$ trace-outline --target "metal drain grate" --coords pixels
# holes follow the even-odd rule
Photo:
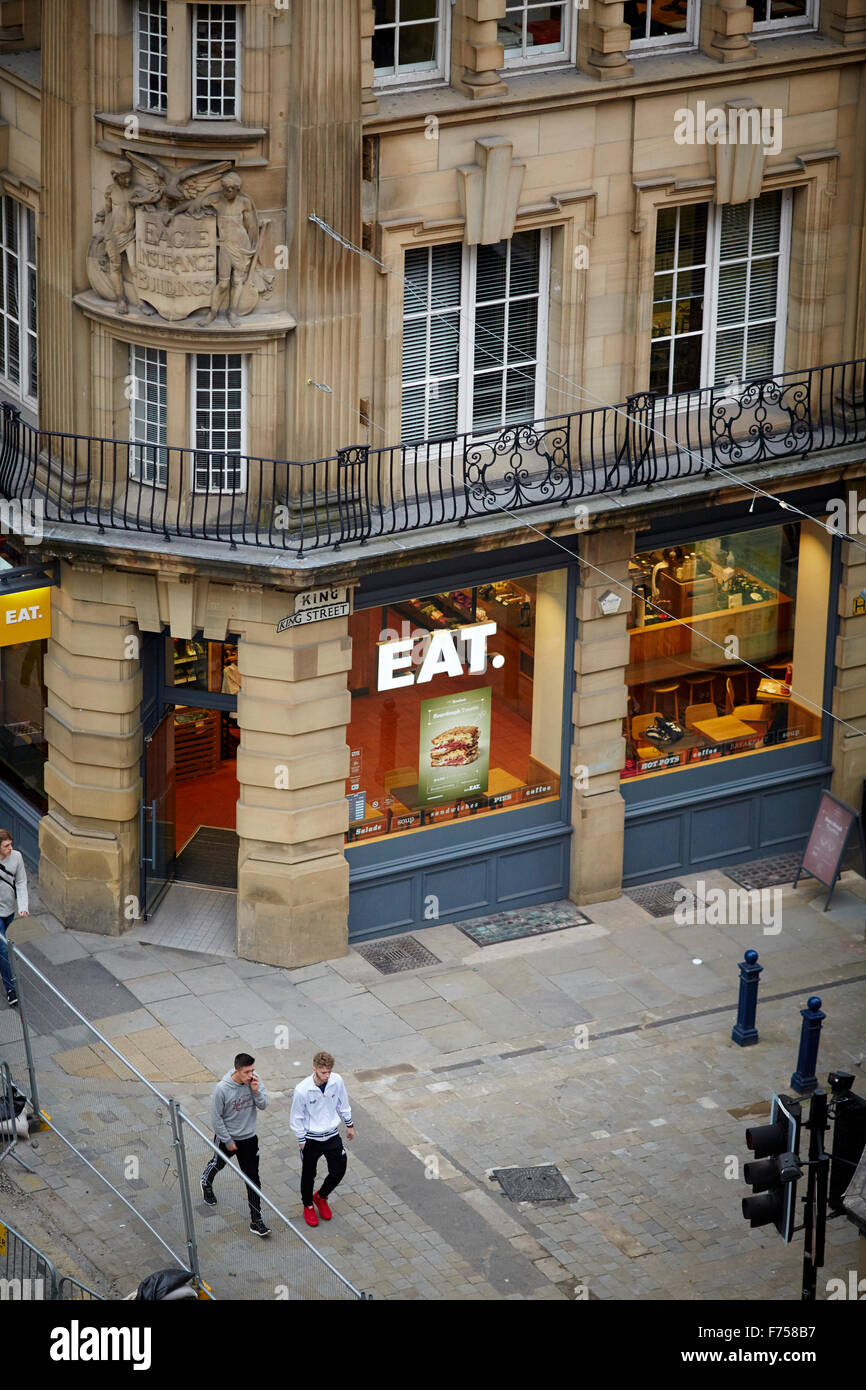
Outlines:
[[[575,926],[589,924],[592,920],[570,903],[510,911],[453,923],[457,928],[480,947],[567,929]]]
[[[378,941],[357,947],[358,954],[383,974],[390,974],[434,964],[440,964],[440,960],[422,945],[412,936]]]
[[[566,1201],[574,1199],[574,1194],[556,1166],[552,1165],[510,1168],[493,1171],[492,1177],[496,1179],[509,1199],[515,1202],[529,1201],[533,1202]]]
[[[677,880],[672,880],[659,883],[643,885],[626,891],[625,895],[654,918],[661,918],[673,915],[679,905],[674,895],[686,886]]]
[[[765,858],[738,864],[724,870],[727,877],[748,890],[757,889],[786,884],[792,886],[802,860],[802,853],[791,853],[783,855]]]

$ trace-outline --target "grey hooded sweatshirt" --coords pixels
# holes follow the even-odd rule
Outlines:
[[[4,918],[15,914],[16,910],[20,913],[29,911],[27,887],[27,878],[23,858],[19,851],[13,848],[5,860],[0,859],[0,918]]]
[[[260,1079],[258,1092],[253,1092],[249,1084],[238,1084],[232,1080],[233,1070],[229,1070],[215,1087],[211,1107],[211,1119],[214,1132],[219,1140],[228,1145],[235,1141],[253,1137],[256,1129],[256,1112],[267,1107],[267,1095],[263,1084]]]

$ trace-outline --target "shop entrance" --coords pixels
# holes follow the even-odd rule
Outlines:
[[[141,815],[141,887],[144,918],[151,917],[169,886],[175,882],[202,888],[236,891],[238,850],[236,809],[239,792],[236,769],[239,736],[236,711],[239,686],[236,643],[162,637],[149,644],[157,669],[149,686],[153,693],[143,720],[146,732],[142,771],[144,787]]]

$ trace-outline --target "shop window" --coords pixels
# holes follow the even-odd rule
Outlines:
[[[402,442],[408,443],[447,437],[466,431],[487,432],[544,415],[544,365],[546,350],[546,308],[549,267],[549,232],[536,230],[516,234],[512,239],[489,246],[467,247],[457,244],[411,249],[405,255]]]
[[[783,367],[787,288],[787,258],[790,230],[790,191],[769,193],[747,203],[717,207],[703,203],[658,211],[655,260],[650,390],[665,396],[713,384],[721,385],[780,372]]]
[[[762,34],[782,31],[793,28],[814,28],[817,24],[817,0],[746,0],[754,12],[753,35],[760,38]]]
[[[45,640],[0,647],[0,775],[42,811],[47,809],[44,790],[44,767],[47,751],[43,728],[46,694],[43,677],[43,663],[46,646]]]
[[[753,756],[771,748],[818,740],[821,730],[831,542],[822,525],[806,522],[728,535],[635,555],[630,563],[633,597],[629,633],[627,760],[622,776],[639,778],[695,767],[714,759]]]
[[[240,19],[239,6],[235,4],[196,4],[193,15],[193,116],[202,119],[240,119]]]
[[[240,354],[197,354],[194,360],[193,385],[193,407],[194,486],[196,491],[219,493],[244,491],[246,483],[245,432],[245,362]]]
[[[572,0],[564,0],[560,3],[537,4],[530,0],[508,0],[504,19],[498,22],[497,39],[503,44],[506,66],[529,65],[549,65],[567,60],[570,49],[572,15],[577,13]]]
[[[213,693],[236,695],[240,689],[237,643],[224,643],[202,639],[177,639],[167,638],[166,679],[168,685]]]
[[[350,776],[346,784],[350,823],[347,842],[411,833],[466,818],[481,819],[539,802],[556,802],[560,791],[567,577],[565,570],[524,578],[500,581],[357,612],[349,620],[353,654],[351,678]]]
[[[637,52],[675,45],[694,44],[696,39],[698,12],[698,0],[626,0],[623,12],[624,23],[630,27],[631,33],[630,51]]]
[[[166,354],[164,350],[133,345],[130,349],[130,475],[141,482],[163,486],[167,485],[168,467],[166,440],[167,387],[166,380]]]
[[[138,0],[135,19],[135,46],[136,104],[138,109],[165,115],[167,107],[167,9],[166,0]]]
[[[416,84],[421,81],[447,77],[447,62],[446,55],[449,0],[374,0],[375,20],[372,48],[375,85]]]
[[[37,393],[37,331],[35,218],[33,212],[6,194],[0,200],[0,260],[3,266],[0,281],[0,384],[16,397],[35,406]]]

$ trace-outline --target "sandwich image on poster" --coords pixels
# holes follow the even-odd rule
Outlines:
[[[422,806],[451,801],[472,792],[486,792],[488,786],[491,712],[491,687],[474,691],[457,693],[421,702],[420,722],[419,773],[419,801]]]

